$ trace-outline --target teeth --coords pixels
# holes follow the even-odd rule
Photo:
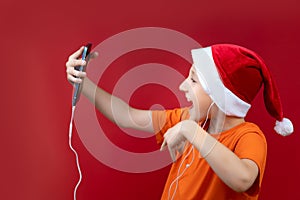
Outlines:
[[[185,95],[186,98],[188,102],[192,102],[191,98],[187,95]]]

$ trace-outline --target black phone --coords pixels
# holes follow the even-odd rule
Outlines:
[[[89,55],[91,51],[92,44],[90,43],[88,43],[88,44],[84,46],[84,49],[82,53],[81,58],[83,60],[88,61]],[[77,70],[80,71],[85,71],[85,67],[83,66],[78,66],[74,68]]]
[[[75,85],[72,101],[72,106],[76,106],[77,101],[78,102],[80,94],[81,86],[80,88],[81,84],[77,83],[75,83]],[[87,43],[89,44],[85,45],[81,56],[81,59],[87,61],[89,60],[89,55],[91,51],[92,44],[91,43]],[[84,71],[86,70],[86,66],[78,66],[74,68],[79,71]]]

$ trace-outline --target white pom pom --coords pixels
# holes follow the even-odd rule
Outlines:
[[[282,121],[276,121],[276,126],[275,124],[274,130],[279,134],[283,136],[287,136],[293,133],[293,131],[294,131],[292,122],[289,119],[285,118],[284,117]]]

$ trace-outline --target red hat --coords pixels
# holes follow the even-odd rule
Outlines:
[[[204,48],[192,50],[192,56],[195,68],[199,79],[204,89],[219,108],[227,115],[241,117],[245,117],[251,106],[251,103],[259,91],[262,85],[264,85],[264,100],[268,113],[277,120],[274,128],[276,132],[284,136],[291,134],[293,131],[293,126],[290,120],[286,118],[283,118],[283,113],[280,99],[278,91],[274,81],[268,69],[262,59],[254,52],[243,47],[229,44],[220,44]]]

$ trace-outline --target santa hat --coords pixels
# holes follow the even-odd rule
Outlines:
[[[240,46],[228,44],[220,44],[209,47],[192,50],[192,56],[197,75],[205,91],[212,99],[215,103],[225,114],[230,116],[245,117],[251,106],[251,103],[259,91],[262,85],[264,85],[264,100],[266,108],[269,114],[277,120],[274,128],[277,133],[281,135],[286,136],[293,132],[293,126],[290,120],[286,118],[283,118],[283,113],[280,99],[278,91],[274,81],[268,69],[262,59],[254,52]]]

